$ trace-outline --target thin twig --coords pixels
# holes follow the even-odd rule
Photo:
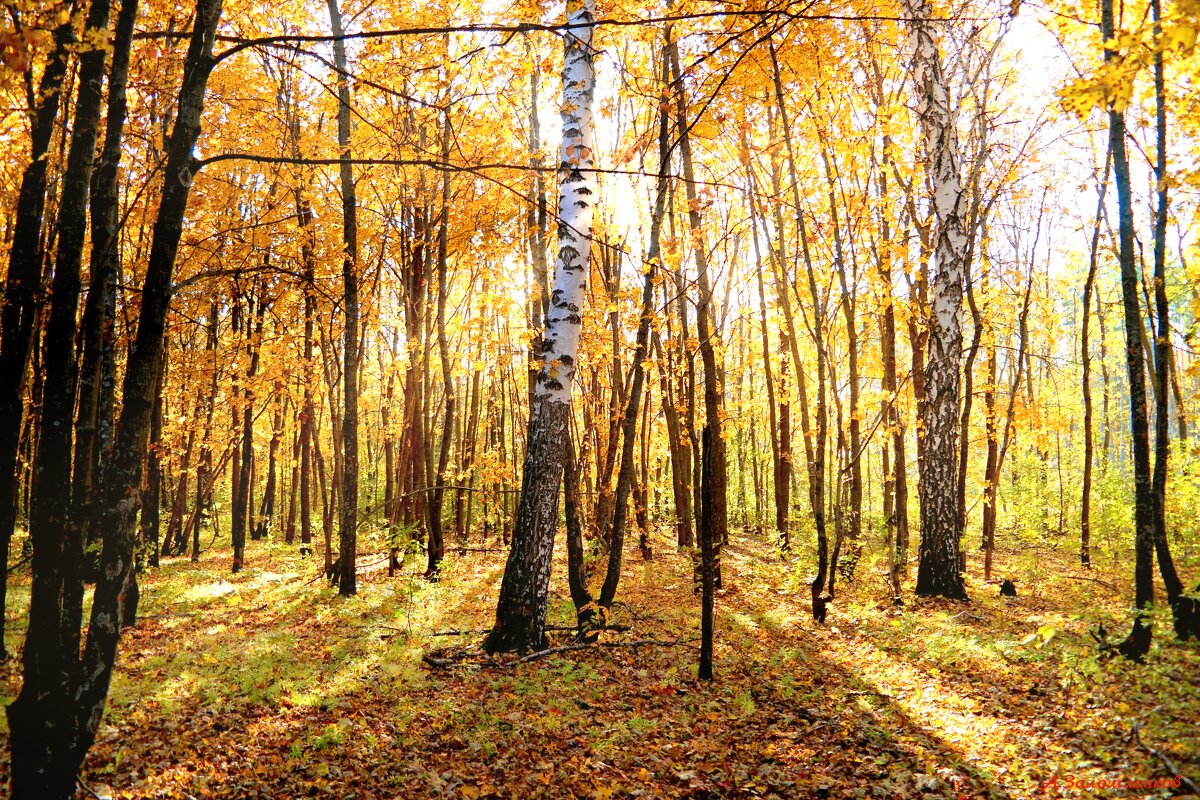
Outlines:
[[[699,640],[697,638],[687,640],[644,640],[609,642],[582,643],[553,647],[531,653],[516,659],[515,663],[525,663],[558,653],[581,650],[597,646],[613,648],[624,647],[633,647],[654,645],[663,646],[685,646]]]
[[[97,800],[104,800],[104,798],[89,787],[81,779],[77,777],[77,782],[80,787],[86,792],[90,795]]]
[[[1077,576],[1070,575],[1062,577],[1069,580],[1084,581],[1094,582],[1101,585],[1115,592],[1119,592],[1122,591],[1112,584],[1097,578],[1088,576]]]
[[[25,556],[13,565],[7,567],[6,573],[11,574],[31,560],[32,556],[32,553],[26,556]]]
[[[627,632],[633,630],[632,626],[620,625],[609,625],[599,628],[590,629],[597,632],[602,631]],[[548,626],[543,629],[549,632],[574,632],[578,630],[578,626]]]

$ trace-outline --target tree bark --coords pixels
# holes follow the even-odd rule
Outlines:
[[[358,252],[357,235],[357,206],[353,169],[349,161],[342,161],[339,171],[343,217],[343,295],[345,319],[343,346],[344,351],[342,447],[343,451],[338,578],[339,595],[350,596],[356,594],[356,566],[358,502],[358,439],[359,309],[357,267]],[[351,158],[351,106],[348,71],[341,17],[336,0],[327,0],[334,42],[334,60],[337,71],[338,114],[337,119],[339,153],[342,160]]]
[[[962,520],[957,499],[960,373],[963,273],[967,242],[967,198],[960,181],[959,148],[950,96],[931,22],[932,8],[928,0],[905,0],[905,8],[915,43],[912,61],[912,73],[924,141],[926,171],[932,183],[932,202],[937,231],[935,250],[937,269],[934,279],[928,350],[924,370],[928,395],[922,417],[926,448],[924,474],[920,484],[921,506],[921,541],[916,594],[967,599],[960,568]]]
[[[1184,588],[1173,562],[1166,531],[1166,498],[1170,447],[1169,390],[1172,354],[1170,312],[1166,289],[1166,232],[1168,215],[1167,128],[1163,54],[1160,49],[1154,56],[1154,90],[1156,114],[1156,152],[1154,171],[1157,184],[1153,234],[1154,252],[1154,303],[1157,320],[1154,350],[1154,372],[1159,389],[1155,397],[1155,458],[1152,477],[1154,514],[1154,546],[1160,574],[1174,618],[1174,626],[1179,638],[1185,640],[1193,636],[1200,638],[1200,600],[1183,596]],[[1161,33],[1161,0],[1150,0],[1155,34]]]
[[[31,596],[30,627],[25,650],[24,679],[19,697],[8,707],[14,799],[56,800],[73,796],[80,764],[93,742],[105,704],[126,606],[123,600],[131,573],[136,535],[137,507],[155,390],[162,364],[161,354],[174,265],[194,169],[192,150],[199,135],[202,107],[222,0],[198,0],[195,26],[188,51],[175,125],[170,139],[158,217],[155,224],[136,337],[124,380],[123,402],[111,464],[100,482],[99,505],[104,536],[100,579],[97,584],[82,658],[59,642],[59,594],[45,592],[46,582]]]
[[[53,31],[53,45],[42,73],[34,106],[31,110],[30,160],[23,173],[18,193],[0,325],[0,490],[0,658],[6,654],[3,641],[8,555],[18,508],[17,464],[25,409],[24,398],[28,368],[38,313],[37,297],[41,283],[43,256],[40,239],[47,190],[48,154],[60,105],[61,89],[74,36],[70,19]],[[73,1],[67,8],[69,17],[75,6]]]
[[[808,324],[816,352],[817,364],[817,394],[815,406],[815,437],[811,440],[805,382],[799,359],[795,358],[800,379],[798,385],[802,408],[802,427],[805,435],[809,488],[809,497],[817,540],[817,573],[810,585],[814,620],[824,622],[830,597],[826,591],[826,583],[829,577],[829,559],[825,499],[826,446],[828,436],[828,417],[826,382],[828,363],[824,332],[825,304],[818,289],[809,247],[797,172],[791,125],[788,114],[780,67],[773,42],[769,40],[776,103],[788,158],[791,186],[801,253],[806,269],[810,297],[813,305],[812,317]],[[786,297],[788,288],[780,275],[778,287],[781,298]],[[782,212],[777,215],[777,224],[782,238]],[[785,317],[790,317],[789,302],[784,302]],[[781,271],[784,262],[781,256],[780,263]]]
[[[713,292],[710,280],[690,144],[687,100],[676,44],[668,39],[667,52],[674,87],[676,116],[685,190],[688,201],[688,218],[699,292],[696,320],[697,334],[703,367],[705,420],[702,435],[700,527],[702,616],[698,675],[701,680],[711,680],[713,676],[714,604],[717,581],[719,550],[727,540],[727,515],[726,496],[727,470],[726,447],[722,433],[723,393],[716,354],[719,337],[712,308]]]
[[[105,411],[111,413],[111,404],[104,401],[113,395],[115,376],[112,361],[113,319],[108,312],[115,299],[117,274],[120,266],[118,176],[127,106],[126,95],[131,44],[138,7],[137,0],[122,2],[117,21],[109,79],[108,100],[103,147],[93,172],[91,191],[91,252],[89,285],[80,327],[79,399],[75,423],[75,456],[72,496],[75,518],[85,522],[84,538],[89,544],[100,537],[94,526],[94,501],[102,458],[107,458],[112,432]]]
[[[625,530],[627,525],[630,493],[635,479],[635,449],[638,417],[642,402],[642,392],[645,379],[644,362],[648,356],[650,330],[654,311],[654,282],[661,253],[660,237],[669,180],[671,149],[669,142],[667,107],[664,101],[660,106],[658,124],[658,170],[655,199],[649,234],[638,327],[621,430],[622,444],[615,497],[611,540],[606,573],[598,601],[606,616],[614,601],[620,577]],[[667,55],[664,51],[660,82],[665,96],[669,90]]]
[[[551,304],[542,341],[543,365],[538,375],[529,417],[524,473],[514,535],[497,605],[496,624],[484,645],[489,652],[540,650],[545,644],[545,613],[558,511],[558,492],[563,472],[572,383],[575,375],[589,262],[592,248],[592,216],[597,183],[593,169],[593,99],[596,81],[591,44],[595,14],[595,0],[582,0],[569,6],[566,21],[571,27],[563,33],[564,49],[562,123],[562,154],[560,166],[559,245]]]
[[[442,512],[446,473],[449,463],[451,441],[456,415],[456,398],[450,363],[451,358],[445,320],[448,291],[448,232],[450,208],[450,170],[442,172],[442,198],[438,233],[436,325],[444,400],[444,411],[436,471],[429,506],[428,560],[426,578],[437,580],[444,551]],[[442,140],[442,159],[449,162],[451,129],[448,109],[445,116]]]
[[[1091,301],[1095,286],[1102,218],[1111,162],[1111,148],[1107,148],[1105,156],[1103,170],[1098,179],[1098,198],[1089,255],[1089,266],[1083,292],[1081,334],[1082,396],[1084,407],[1083,429],[1084,441],[1080,520],[1081,524],[1080,559],[1082,566],[1089,567],[1090,562],[1092,465],[1094,456],[1093,407],[1091,384],[1091,359],[1089,335],[1090,331]]]
[[[1143,328],[1138,294],[1139,282],[1135,263],[1132,196],[1129,166],[1125,143],[1126,133],[1124,113],[1110,106],[1108,110],[1109,145],[1112,154],[1119,213],[1119,260],[1126,335],[1126,361],[1130,403],[1130,419],[1134,467],[1135,581],[1135,601],[1137,612],[1131,633],[1119,646],[1120,653],[1139,662],[1150,648],[1152,630],[1146,614],[1154,599],[1153,576],[1155,530],[1155,512],[1148,437],[1144,354],[1141,340]],[[1115,34],[1113,0],[1101,0],[1101,25],[1104,42],[1110,41]],[[1110,61],[1118,55],[1105,47],[1105,61]]]

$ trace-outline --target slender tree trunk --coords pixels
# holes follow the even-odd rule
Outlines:
[[[792,465],[790,400],[788,396],[788,369],[791,349],[790,321],[780,327],[780,342],[779,349],[781,365],[778,398],[777,404],[775,381],[771,364],[766,301],[764,286],[762,257],[759,241],[759,217],[756,213],[755,195],[757,191],[754,171],[749,159],[749,146],[743,131],[742,136],[742,150],[746,153],[747,199],[752,228],[751,236],[755,261],[765,382],[767,391],[772,459],[775,508],[776,542],[784,553],[790,548],[789,518]],[[783,258],[775,266],[776,275],[783,273]],[[756,503],[758,498],[758,477],[755,469]],[[780,229],[779,248],[783,248],[783,235]],[[787,302],[786,289],[781,299]],[[790,320],[790,303],[786,319]]]
[[[833,558],[833,568],[839,569],[847,581],[851,581],[862,551],[861,536],[862,494],[863,494],[861,428],[859,409],[860,380],[858,358],[859,347],[858,338],[856,289],[857,274],[848,282],[840,221],[837,209],[835,174],[824,141],[821,154],[827,180],[834,242],[834,259],[842,292],[841,306],[845,320],[847,337],[849,406],[847,429],[848,438],[845,470],[839,470],[839,486],[845,481],[849,501],[845,506],[847,514],[845,533],[849,541],[846,561],[839,564],[837,558]]]
[[[805,436],[809,486],[809,497],[817,539],[817,573],[810,585],[813,617],[817,622],[824,622],[830,597],[826,590],[826,583],[829,577],[829,560],[825,505],[826,444],[828,437],[828,419],[826,381],[828,362],[824,333],[825,305],[817,286],[814,268],[810,254],[796,168],[796,158],[780,68],[773,42],[768,42],[772,63],[775,97],[787,153],[801,254],[806,268],[809,291],[813,306],[809,329],[813,338],[817,361],[817,385],[815,437],[810,438],[805,380],[799,359],[795,358],[800,379],[798,387],[802,406],[802,426]],[[781,279],[778,287],[781,298],[786,296],[788,289]],[[791,315],[785,303],[785,315]]]
[[[998,378],[997,365],[997,348],[995,327],[989,316],[987,323],[991,326],[989,346],[988,391],[985,395],[985,402],[988,408],[988,452],[985,476],[985,512],[982,536],[982,546],[984,550],[984,580],[991,580],[997,513],[998,494],[1003,465],[1010,445],[1016,438],[1014,411],[1023,373],[1027,365],[1026,355],[1029,345],[1028,319],[1034,279],[1034,262],[1031,254],[1028,277],[1017,324],[1019,341],[1016,356],[1012,363],[1013,375],[1008,394],[1008,403],[1004,420],[1004,431],[997,447],[997,438],[995,410],[995,385]],[[1040,236],[1042,217],[1039,213],[1037,230]]]
[[[1102,172],[1098,179],[1098,199],[1089,254],[1089,266],[1082,297],[1081,355],[1082,375],[1082,393],[1084,408],[1083,430],[1084,446],[1080,520],[1081,524],[1080,561],[1084,567],[1090,567],[1091,515],[1092,464],[1094,456],[1093,407],[1091,384],[1091,359],[1089,335],[1090,331],[1091,303],[1096,277],[1101,224],[1111,162],[1111,149],[1107,149]]]
[[[1154,354],[1154,372],[1159,389],[1155,398],[1155,458],[1152,477],[1154,522],[1154,545],[1160,573],[1174,618],[1174,626],[1179,638],[1185,640],[1193,636],[1200,638],[1200,601],[1183,596],[1184,589],[1173,562],[1166,531],[1166,498],[1170,447],[1169,418],[1169,390],[1172,349],[1170,334],[1170,311],[1166,290],[1166,233],[1168,214],[1167,129],[1163,55],[1160,49],[1154,56],[1154,89],[1156,113],[1156,155],[1154,170],[1157,185],[1153,235],[1154,247],[1154,302],[1157,320]],[[1156,34],[1161,32],[1161,0],[1150,0]]]
[[[455,423],[456,399],[450,363],[451,358],[445,320],[448,291],[448,232],[450,208],[450,181],[451,171],[443,171],[442,196],[438,236],[436,325],[445,409],[434,483],[429,506],[428,563],[426,577],[436,580],[444,552],[442,513],[444,490],[450,454],[451,439]],[[442,140],[442,159],[448,163],[450,154],[451,134],[448,109],[445,116]]]
[[[712,305],[713,293],[710,281],[690,145],[687,99],[676,45],[668,39],[667,51],[675,97],[675,108],[685,189],[688,201],[688,215],[699,294],[696,323],[699,346],[704,372],[704,392],[705,422],[702,435],[700,544],[702,597],[701,638],[698,676],[703,680],[711,680],[713,675],[714,603],[719,551],[727,539],[727,517],[726,496],[727,470],[726,447],[722,432],[723,394],[716,354],[719,337]]]
[[[635,478],[635,449],[638,417],[642,404],[642,392],[645,379],[644,363],[648,356],[650,331],[654,310],[654,283],[657,265],[661,259],[660,237],[668,186],[671,153],[667,109],[664,102],[659,109],[658,143],[658,170],[655,199],[649,235],[639,321],[621,430],[622,445],[615,497],[611,542],[605,579],[600,592],[599,603],[606,617],[613,603],[620,578],[625,530],[627,526],[629,499]],[[665,51],[660,78],[664,94],[669,91],[667,56]]]
[[[1150,648],[1152,632],[1146,613],[1154,600],[1153,575],[1155,531],[1155,513],[1149,449],[1144,354],[1141,339],[1143,329],[1138,294],[1138,277],[1135,263],[1132,196],[1129,166],[1125,145],[1126,133],[1124,113],[1113,108],[1108,108],[1109,138],[1119,209],[1119,259],[1126,334],[1126,362],[1130,401],[1130,419],[1134,465],[1135,537],[1135,601],[1138,612],[1131,632],[1119,647],[1121,653],[1138,662]],[[1107,43],[1115,35],[1113,0],[1101,0],[1102,36]],[[1105,47],[1105,61],[1111,61],[1117,54]]]
[[[599,607],[588,587],[583,540],[581,512],[578,491],[579,486],[578,461],[574,445],[574,435],[569,433],[567,446],[568,450],[564,464],[563,484],[569,590],[576,613],[576,637],[581,641],[594,641],[607,623],[607,610]]]
[[[212,439],[213,420],[216,406],[218,383],[218,369],[215,360],[215,353],[218,342],[219,308],[217,301],[213,300],[209,308],[208,327],[205,352],[207,359],[206,365],[210,375],[209,390],[205,404],[205,422],[198,468],[194,516],[195,520],[192,530],[192,543],[191,560],[194,564],[199,561],[200,549],[200,531],[205,519],[211,515],[212,510],[213,490],[216,483],[217,473],[213,466]]]
[[[162,391],[167,370],[166,359],[168,348],[164,340],[163,355],[164,363],[159,375],[155,391],[154,405],[150,423],[149,445],[147,451],[146,478],[141,498],[140,539],[144,550],[150,552],[152,566],[157,564],[160,528],[161,487],[162,481],[161,458],[163,404]],[[140,557],[135,560],[140,562]]]
[[[344,383],[342,436],[343,460],[340,525],[340,559],[338,569],[339,595],[348,596],[356,594],[356,563],[359,471],[358,458],[358,441],[359,309],[357,267],[358,252],[357,235],[357,204],[352,166],[344,160],[339,170],[343,217],[343,295],[345,319],[343,379]],[[341,157],[348,160],[351,156],[351,106],[348,71],[341,17],[336,0],[327,0],[334,41],[334,60],[337,71],[338,111],[338,144]]]
[[[882,387],[885,394],[884,420],[891,437],[892,461],[890,470],[885,458],[884,473],[885,514],[891,543],[890,562],[890,578],[894,596],[900,597],[900,576],[907,573],[908,518],[907,462],[904,424],[899,412],[896,355],[896,333],[894,300],[892,295],[893,277],[891,229],[887,213],[881,209],[880,231],[881,239],[879,267],[883,309],[883,315],[880,322],[883,371]],[[884,138],[883,166],[879,174],[880,203],[886,203],[888,195],[889,138]]]

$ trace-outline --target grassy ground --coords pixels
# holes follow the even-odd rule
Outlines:
[[[922,797],[1169,796],[1166,791],[1072,790],[1069,782],[1174,777],[1158,758],[1139,746],[1132,730],[1192,779],[1200,778],[1200,645],[1179,645],[1161,621],[1147,665],[1098,659],[1089,631],[1102,621],[1121,636],[1130,593],[1126,578],[1102,567],[1086,575],[1053,548],[999,556],[999,573],[1019,579],[1017,600],[1000,599],[996,586],[969,579],[970,604],[910,599],[901,610],[888,603],[880,568],[864,561],[857,586],[842,590],[825,626],[814,625],[807,611],[804,566],[781,563],[763,540],[740,535],[724,553],[725,589],[718,597],[717,680],[706,685],[695,680],[696,645],[593,648],[517,664],[489,661],[473,650],[481,635],[434,636],[447,630],[474,631],[489,626],[503,563],[501,553],[450,554],[443,581],[433,586],[412,575],[389,579],[376,556],[364,556],[359,597],[343,601],[314,576],[319,565],[280,545],[251,545],[248,571],[231,577],[227,551],[210,551],[198,565],[174,559],[144,577],[140,622],[124,638],[109,710],[83,776],[91,791],[124,798],[463,797]],[[690,640],[698,635],[698,602],[691,590],[690,561],[661,540],[650,564],[632,554],[625,567],[615,622],[633,627],[606,640]],[[563,564],[557,562],[550,605],[551,625],[571,624]],[[28,584],[11,586],[10,648],[19,644]],[[7,702],[19,687],[18,662],[10,658],[0,676],[0,698]],[[432,649],[458,666],[439,670],[421,660]],[[2,742],[0,786],[7,785],[7,741]]]

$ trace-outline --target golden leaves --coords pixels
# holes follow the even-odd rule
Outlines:
[[[1196,14],[1184,14],[1177,10],[1175,14],[1164,20],[1161,31],[1156,32],[1149,21],[1136,31],[1123,31],[1102,43],[1107,58],[1100,66],[1067,84],[1058,94],[1066,111],[1082,119],[1087,118],[1095,107],[1107,108],[1122,114],[1132,101],[1137,76],[1152,64],[1158,56],[1190,55],[1195,48],[1200,30],[1200,17]]]

